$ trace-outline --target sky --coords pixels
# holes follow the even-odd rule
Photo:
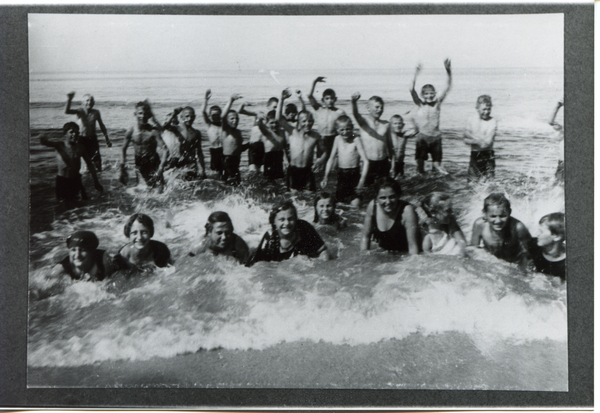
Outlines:
[[[563,14],[497,15],[412,15],[252,16],[52,14],[29,14],[29,48],[30,72],[103,72],[118,71],[149,72],[215,70],[348,69],[379,69],[410,68],[421,62],[424,66],[439,66],[445,58],[450,57],[455,67],[563,67]]]

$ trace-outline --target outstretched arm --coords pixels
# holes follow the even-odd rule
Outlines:
[[[50,141],[48,137],[46,135],[42,135],[40,138],[40,143],[45,146],[54,148],[56,149],[62,145],[62,142]]]
[[[208,106],[209,100],[211,96],[211,89],[207,89],[205,93],[205,97],[202,108],[202,113],[205,124],[209,125],[213,124],[208,114]]]
[[[247,102],[243,102],[241,105],[239,112],[239,113],[243,115],[252,116],[256,117],[258,114],[254,112],[250,111],[246,109],[246,106],[251,106],[252,104]]]
[[[107,130],[103,122],[99,111],[97,111],[97,118],[98,124],[105,138],[107,146],[112,148],[112,144],[110,140],[108,135]]]
[[[441,103],[443,102],[451,88],[452,84],[451,62],[449,58],[444,61],[444,65],[447,73],[447,86],[445,90],[438,95],[438,102]]]
[[[67,94],[67,101],[65,109],[65,114],[76,114],[78,113],[76,109],[71,109],[71,105],[75,92],[71,92]]]
[[[369,166],[369,161],[367,157],[361,140],[356,138],[356,146],[360,157],[362,161],[362,169],[361,174],[358,185],[357,184],[357,189],[363,189],[364,185],[368,172]]]
[[[301,90],[297,89],[296,92],[298,99],[300,103],[300,112],[305,111],[306,111],[306,105],[302,96],[302,94]]]
[[[374,211],[375,207],[374,205],[375,201],[371,201],[368,205],[366,211],[363,227],[360,250],[362,251],[366,251],[370,249],[370,245],[372,230],[372,224]]]
[[[325,77],[319,76],[313,81],[309,95],[308,94],[309,101],[314,110],[318,110],[321,106],[314,97],[314,91],[317,83],[325,83]]]
[[[282,116],[282,112],[285,99],[291,96],[291,94],[288,89],[284,89],[281,94],[281,97],[278,103],[276,110],[276,119],[279,125],[290,135],[293,131],[293,126],[288,123],[284,116]]]
[[[409,252],[410,255],[415,255],[419,253],[419,248],[417,240],[418,220],[416,214],[412,205],[407,205],[404,210],[402,217],[402,223],[406,230]]]
[[[160,162],[157,173],[159,176],[163,173],[169,153],[168,149],[166,145],[163,140],[159,131],[152,131],[157,143],[157,147],[160,158]]]
[[[416,68],[415,73],[410,91],[413,100],[416,105],[421,106],[423,103],[415,89],[416,81],[417,77],[420,72],[422,68],[420,64],[418,64]]]
[[[557,105],[552,114],[551,118],[549,122],[550,125],[554,126],[556,125],[555,120],[558,113],[561,107],[564,105],[563,100],[564,99],[562,99],[558,101]]]
[[[229,127],[226,120],[228,114],[231,109],[233,102],[242,98],[242,96],[238,94],[233,94],[230,98],[221,116],[222,126],[224,129]]]
[[[360,99],[360,93],[356,91],[351,98],[353,115],[360,127],[362,129],[374,138],[379,140],[385,143],[386,142],[386,138],[380,135],[376,130],[372,128],[364,118],[358,111],[357,101]]]

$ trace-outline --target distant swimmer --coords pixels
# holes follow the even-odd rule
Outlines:
[[[231,219],[227,213],[221,211],[217,211],[210,214],[205,226],[206,232],[199,249],[189,254],[193,256],[204,253],[210,253],[214,255],[221,255],[235,258],[241,264],[246,264],[249,256],[249,250],[245,241],[234,232],[234,228]]]
[[[471,145],[471,149],[470,162],[468,170],[469,179],[474,180],[482,178],[489,179],[494,177],[495,169],[495,159],[493,147],[495,137],[497,129],[497,120],[491,117],[492,103],[491,97],[487,95],[482,95],[477,98],[476,106],[477,114],[470,117],[464,132],[464,140],[465,144]]]
[[[153,270],[157,267],[162,268],[172,264],[173,262],[170,251],[164,243],[151,239],[154,234],[154,222],[148,215],[137,213],[130,217],[124,227],[124,234],[131,241],[120,249],[114,260],[119,269],[145,273]]]
[[[483,216],[475,220],[472,232],[471,245],[479,248],[482,242],[486,250],[498,258],[513,263],[517,263],[523,268],[529,259],[528,244],[530,242],[531,236],[528,230],[522,222],[511,216],[511,211],[510,201],[501,193],[491,193],[484,201]]]
[[[425,174],[424,163],[428,158],[428,154],[431,154],[433,166],[438,172],[445,175],[449,173],[442,168],[442,135],[439,129],[441,106],[447,95],[452,85],[451,60],[445,59],[444,64],[448,77],[446,88],[438,95],[433,85],[429,84],[424,85],[421,90],[421,98],[415,90],[416,79],[422,68],[420,65],[417,66],[410,91],[413,100],[417,107],[412,116],[418,131],[416,138],[416,147],[415,158],[417,162],[417,169],[420,174]]]
[[[465,256],[466,240],[462,231],[457,222],[452,210],[451,195],[441,192],[433,192],[422,199],[421,206],[428,216],[427,221],[425,225],[427,232],[423,240],[422,248],[425,253]]]
[[[58,168],[58,172],[56,178],[56,196],[58,200],[65,201],[72,201],[81,196],[81,199],[89,199],[83,186],[80,173],[81,163],[81,158],[83,158],[92,176],[95,188],[102,193],[103,188],[98,179],[94,165],[87,151],[82,144],[78,142],[79,134],[79,126],[73,122],[68,122],[63,126],[64,138],[62,142],[50,141],[47,136],[43,136],[39,139],[42,145],[54,148],[57,154],[56,159]]]
[[[110,141],[107,130],[102,120],[101,115],[99,110],[93,108],[95,104],[94,97],[88,94],[83,95],[83,101],[80,107],[76,109],[71,109],[71,104],[76,92],[71,92],[66,95],[68,99],[66,104],[65,113],[77,115],[81,125],[81,142],[84,146],[98,172],[102,172],[102,165],[101,158],[96,130],[96,124],[99,126],[105,138],[107,147],[112,147],[111,139]]]

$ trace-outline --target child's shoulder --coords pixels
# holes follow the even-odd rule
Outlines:
[[[482,216],[483,217],[478,217],[474,222],[474,226],[483,226],[486,222],[485,218]]]

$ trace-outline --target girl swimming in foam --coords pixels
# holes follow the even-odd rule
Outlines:
[[[324,225],[333,226],[338,229],[341,229],[347,226],[347,220],[336,213],[336,204],[337,206],[336,198],[332,195],[326,192],[322,192],[317,195],[314,200],[314,217],[313,222],[318,225]]]
[[[239,263],[244,264],[247,262],[249,251],[247,244],[243,239],[233,232],[234,230],[232,222],[228,214],[221,211],[217,211],[210,214],[205,226],[206,230],[205,236],[197,252],[195,253],[199,254],[209,252],[215,255],[220,255],[229,256],[235,258]],[[189,255],[196,255],[194,252]]]
[[[451,198],[449,194],[438,192],[433,192],[422,199],[421,206],[428,216],[425,226],[428,232],[423,239],[422,247],[424,252],[428,253],[465,256],[465,251],[466,241],[463,233],[457,223],[452,211]]]
[[[96,235],[90,231],[76,231],[67,238],[66,243],[69,250],[68,256],[63,259],[53,268],[50,277],[57,278],[68,276],[73,280],[100,281],[109,276],[112,268],[110,257],[105,250],[98,249],[99,241]]]

